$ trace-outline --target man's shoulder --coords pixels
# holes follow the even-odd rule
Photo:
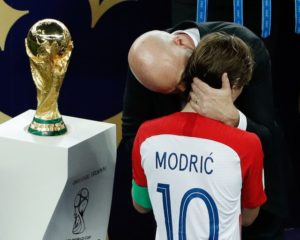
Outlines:
[[[199,29],[205,28],[210,31],[216,31],[222,29],[230,29],[234,28],[239,29],[244,29],[244,30],[252,32],[251,30],[244,26],[233,22],[223,21],[211,21],[199,23],[195,21],[190,20],[187,20],[180,22],[175,25],[171,28],[168,29],[169,31],[182,30],[189,28],[201,28]]]
[[[233,22],[216,21],[214,22],[208,22],[200,24],[200,28],[202,24],[202,26],[207,32],[208,33],[219,31],[220,32],[224,32],[235,35],[242,38],[259,39],[259,37],[247,27]]]
[[[245,40],[259,40],[260,38],[253,32],[245,26],[232,22],[222,21],[212,21],[200,23],[194,22],[196,21],[187,20],[179,23],[174,26],[174,27],[167,29],[168,32],[173,32],[179,30],[184,30],[190,28],[198,28],[199,31],[201,36],[203,36],[209,33],[216,32],[224,32],[235,35],[244,39]]]

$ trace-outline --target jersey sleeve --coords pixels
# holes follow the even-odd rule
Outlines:
[[[257,136],[253,134],[253,137],[251,143],[249,142],[248,150],[249,149],[248,155],[245,160],[247,162],[243,165],[247,168],[243,177],[242,194],[241,193],[242,198],[241,200],[242,208],[255,208],[261,206],[265,202],[267,198],[264,190],[263,181],[264,183],[263,176],[263,153],[260,141]]]
[[[141,130],[139,130],[134,141],[132,153],[132,168],[133,172],[132,191],[132,196],[134,201],[141,206],[145,208],[151,208],[151,204],[148,192],[147,186],[147,182],[144,170],[141,164],[141,160],[140,147],[143,141]]]

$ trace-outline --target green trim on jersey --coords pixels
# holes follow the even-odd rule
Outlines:
[[[152,209],[152,205],[151,204],[147,187],[142,187],[136,184],[134,180],[132,180],[132,193],[134,201],[139,205],[144,208],[151,209]]]

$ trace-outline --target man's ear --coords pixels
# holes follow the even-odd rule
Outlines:
[[[193,50],[195,48],[192,38],[188,35],[184,33],[182,33],[178,34],[174,35],[174,36],[173,40],[175,44],[184,48],[190,49]]]
[[[185,91],[186,87],[185,83],[182,81],[176,86],[176,88],[174,92],[181,93],[183,93]]]
[[[173,40],[176,45],[184,45],[182,44],[183,42],[181,37],[178,33],[176,36],[175,34]]]

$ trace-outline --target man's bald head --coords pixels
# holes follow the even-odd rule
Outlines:
[[[182,44],[180,37],[163,31],[154,30],[145,33],[136,39],[129,50],[128,57],[129,66],[132,72],[141,84],[153,91],[163,93],[169,93],[175,90],[178,83],[179,83],[188,59],[191,54],[192,50]]]

